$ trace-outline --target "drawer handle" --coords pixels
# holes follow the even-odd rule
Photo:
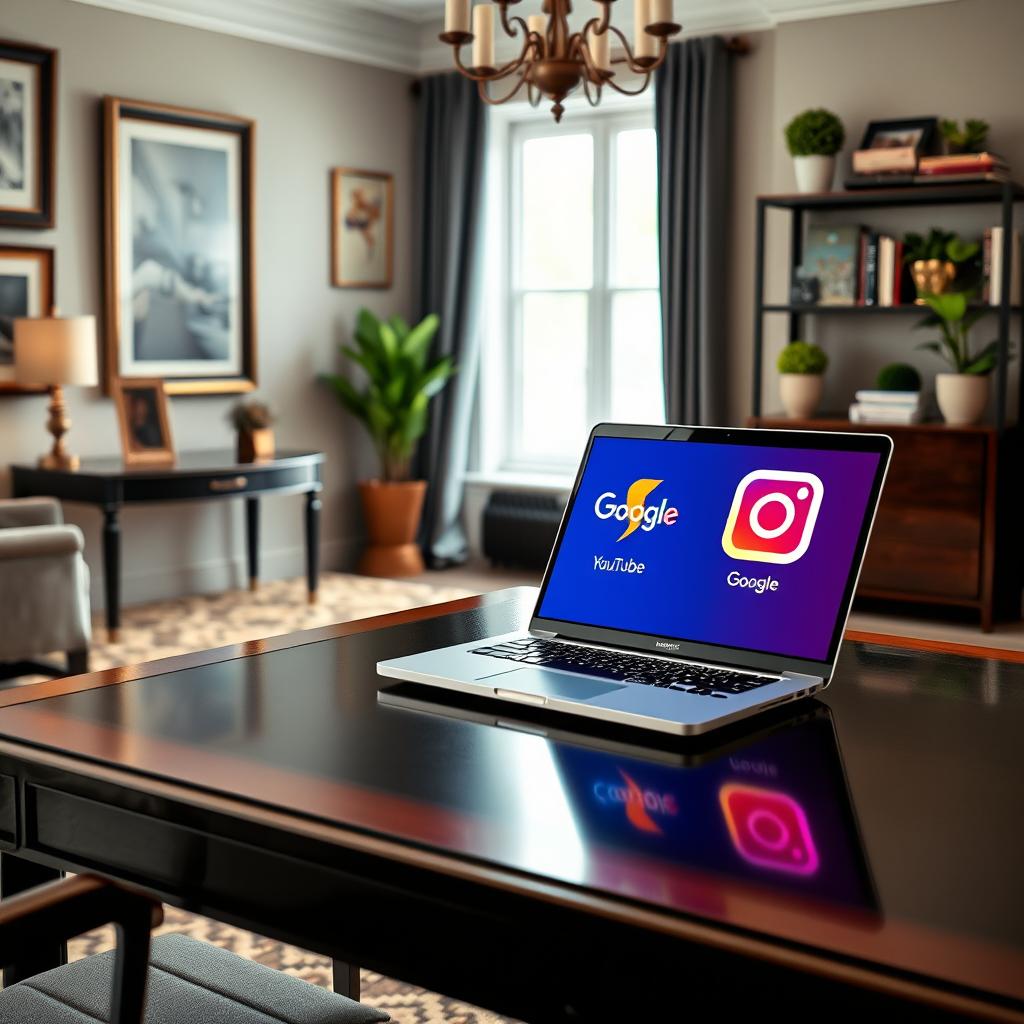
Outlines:
[[[244,489],[248,482],[247,477],[243,476],[238,476],[228,479],[216,479],[209,482],[210,491],[225,492]]]

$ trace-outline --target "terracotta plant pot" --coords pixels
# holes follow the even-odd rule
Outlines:
[[[787,417],[793,419],[809,419],[817,410],[823,394],[823,376],[819,374],[785,373],[780,375],[780,397]]]
[[[936,377],[936,399],[945,422],[951,426],[964,426],[976,424],[981,420],[988,403],[990,387],[990,378],[986,375],[939,373]]]
[[[420,523],[426,489],[426,481],[390,482],[372,480],[359,483],[359,490],[370,539],[370,543],[359,562],[358,570],[361,574],[382,577],[397,577],[419,575],[425,568],[420,549],[415,541]]]
[[[911,265],[911,273],[918,295],[915,304],[922,305],[927,304],[921,295],[926,294],[938,295],[947,291],[953,282],[956,274],[956,266],[951,262],[938,259],[916,260]]]
[[[242,430],[238,432],[237,443],[237,457],[239,462],[254,462],[259,460],[272,458],[275,451],[275,442],[273,430],[268,428],[253,430]]]

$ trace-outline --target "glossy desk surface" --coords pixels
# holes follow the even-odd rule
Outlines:
[[[274,456],[254,462],[240,463],[233,448],[177,452],[173,463],[158,465],[126,465],[121,457],[85,457],[78,470],[42,470],[33,464],[12,467],[21,474],[45,473],[75,477],[102,477],[106,478],[183,476],[242,471],[249,472],[272,469],[297,463],[322,463],[326,457],[322,452],[308,451],[278,450]]]
[[[0,693],[0,748],[30,757],[42,748],[149,779],[161,779],[293,819],[339,827],[355,841],[382,840],[461,875],[501,871],[501,885],[589,906],[657,930],[703,935],[709,942],[767,941],[781,948],[825,954],[841,965],[864,966],[1024,1011],[1024,658],[1008,654],[1004,660],[848,640],[825,699],[694,744],[664,739],[645,752],[643,736],[612,731],[574,736],[564,719],[503,720],[478,705],[427,713],[413,701],[397,708],[379,701],[375,661],[519,627],[528,620],[535,592],[524,588],[409,613],[405,624],[355,623],[145,666],[44,683],[31,691]]]

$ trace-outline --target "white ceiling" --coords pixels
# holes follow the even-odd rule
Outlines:
[[[450,50],[437,40],[445,0],[225,0],[75,0],[77,2],[188,25],[364,63],[417,73],[450,68]],[[883,10],[957,0],[675,0],[676,18],[684,24],[684,34],[767,30],[783,22]],[[618,25],[631,26],[633,0],[617,0],[612,12]],[[518,12],[540,10],[540,0],[529,0]],[[577,12],[589,11],[591,0],[576,0]]]

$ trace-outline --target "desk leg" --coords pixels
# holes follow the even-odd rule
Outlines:
[[[63,878],[63,871],[39,865],[9,853],[0,853],[0,900],[9,898],[34,887]],[[15,963],[6,965],[3,970],[3,983],[5,987],[66,963],[67,957],[66,943],[56,942],[50,946],[22,959]]]
[[[103,542],[104,576],[107,632],[109,642],[116,642],[119,638],[120,616],[120,541],[119,506],[109,505],[104,508]]]
[[[360,970],[357,966],[340,961],[333,960],[333,989],[335,993],[345,996],[355,1001],[359,1001],[361,992]]]
[[[315,604],[317,600],[319,561],[319,518],[322,502],[318,491],[307,492],[306,499],[305,518],[307,569],[308,597],[310,604]]]
[[[258,498],[246,498],[246,509],[247,545],[249,590],[255,593],[259,588],[259,523],[260,503]]]

